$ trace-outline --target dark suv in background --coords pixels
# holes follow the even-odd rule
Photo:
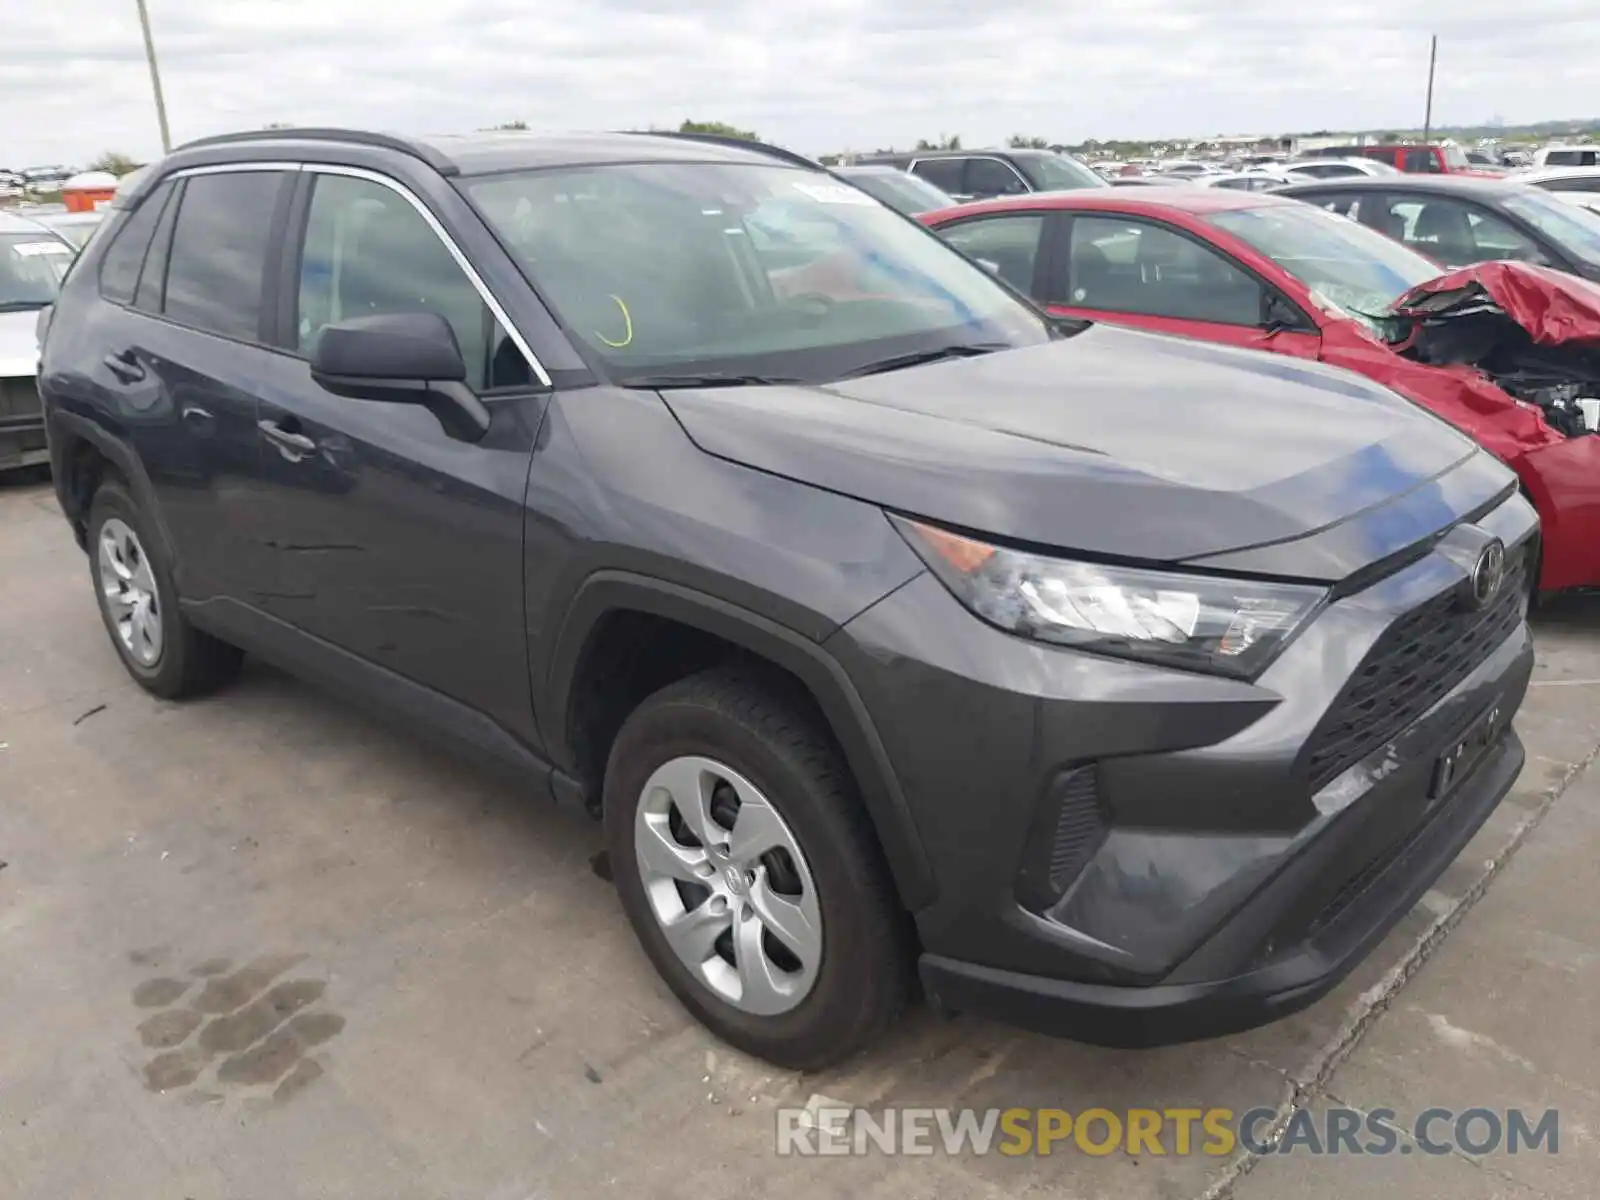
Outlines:
[[[1028,149],[1001,149],[993,150],[937,150],[857,156],[856,164],[893,166],[927,181],[960,202],[1036,192],[1110,186],[1101,176],[1072,157],[1053,151]]]
[[[226,683],[247,651],[381,705],[511,773],[528,790],[601,817],[622,904],[646,952],[687,1008],[734,1045],[792,1067],[817,1067],[861,1047],[893,1018],[919,974],[934,1000],[1089,1040],[1144,1045],[1248,1026],[1309,1003],[1349,969],[1423,892],[1510,788],[1524,757],[1511,725],[1532,669],[1524,614],[1537,522],[1508,471],[1463,437],[1374,383],[1313,364],[1047,317],[935,236],[805,160],[757,145],[638,135],[502,135],[411,141],[365,133],[289,129],[207,140],[176,151],[127,191],[73,270],[45,327],[42,382],[58,499],[87,560],[109,639],[135,681],[166,698]]]

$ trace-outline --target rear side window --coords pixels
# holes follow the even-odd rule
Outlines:
[[[265,270],[275,211],[287,174],[279,171],[245,171],[230,173],[196,175],[187,180],[177,216],[168,263],[164,312],[169,318],[195,328],[246,341],[258,341]]]
[[[966,160],[961,158],[940,158],[923,160],[916,163],[913,169],[914,173],[944,191],[953,195],[967,191],[963,185],[963,176]]]
[[[172,184],[166,183],[146,197],[116,232],[101,261],[99,278],[101,294],[108,300],[125,305],[133,303],[143,262],[165,205],[171,194]]]

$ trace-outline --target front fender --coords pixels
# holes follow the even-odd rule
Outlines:
[[[540,711],[558,717],[545,726],[553,731],[551,751],[559,763],[572,764],[572,737],[567,720],[580,662],[594,630],[609,613],[632,611],[675,621],[725,640],[789,672],[805,686],[816,701],[853,772],[905,906],[913,912],[932,902],[936,891],[931,869],[904,796],[867,708],[841,665],[814,641],[759,614],[683,586],[624,571],[602,570],[588,577],[579,588],[559,630]]]

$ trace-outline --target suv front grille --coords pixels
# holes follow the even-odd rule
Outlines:
[[[1313,794],[1398,735],[1471,674],[1513,632],[1522,619],[1528,583],[1525,550],[1510,557],[1505,583],[1490,606],[1474,613],[1460,608],[1452,591],[1436,597],[1399,619],[1380,637],[1314,733],[1308,745],[1305,771]]]
[[[0,418],[28,417],[38,415],[41,411],[37,382],[33,376],[0,378]]]

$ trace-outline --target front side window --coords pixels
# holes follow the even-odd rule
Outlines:
[[[1600,266],[1600,215],[1579,206],[1568,203],[1542,192],[1527,191],[1510,194],[1503,199],[1504,208],[1527,222],[1571,257],[1592,265]]]
[[[1207,222],[1240,239],[1304,284],[1322,308],[1358,318],[1381,315],[1394,300],[1415,286],[1441,274],[1437,265],[1365,226],[1310,205],[1275,205],[1210,214]]]
[[[989,158],[976,158],[970,161],[967,170],[967,191],[977,197],[1016,195],[1025,193],[1030,189],[1014,168],[1000,160]]]
[[[737,375],[829,381],[896,357],[967,347],[998,348],[1043,343],[1052,335],[1043,318],[977,266],[869,196],[817,173],[766,164],[648,163],[553,169],[465,180],[462,186],[564,326],[617,383],[648,376]]]
[[[1117,217],[1075,217],[1072,226],[1067,294],[1071,305],[1101,310],[1223,324],[1253,326],[1260,323],[1264,296],[1262,286],[1255,278],[1217,252],[1171,230],[1137,220]]]
[[[1435,173],[1438,169],[1433,151],[1423,148],[1407,150],[1404,155],[1403,170],[1408,173]]]
[[[998,215],[967,220],[939,231],[946,241],[1024,293],[1033,292],[1035,268],[1044,222],[1042,213]]]
[[[51,233],[42,231],[0,233],[0,313],[42,308],[52,303],[75,256],[74,248]]]
[[[168,260],[164,314],[183,325],[237,339],[254,342],[259,336],[263,287],[274,213],[288,173],[273,171],[243,171],[195,175],[185,180]]]
[[[1430,197],[1424,200],[1396,199],[1389,203],[1389,233],[1421,253],[1447,266],[1459,266],[1500,259],[1539,262],[1545,257],[1533,241],[1503,219],[1475,205],[1444,197]]]
[[[384,185],[363,179],[334,175],[317,177],[308,214],[302,255],[296,324],[297,349],[308,357],[325,326],[350,318],[431,311],[450,324],[467,367],[467,383],[479,390],[527,383],[527,364],[443,242],[404,196]]]

